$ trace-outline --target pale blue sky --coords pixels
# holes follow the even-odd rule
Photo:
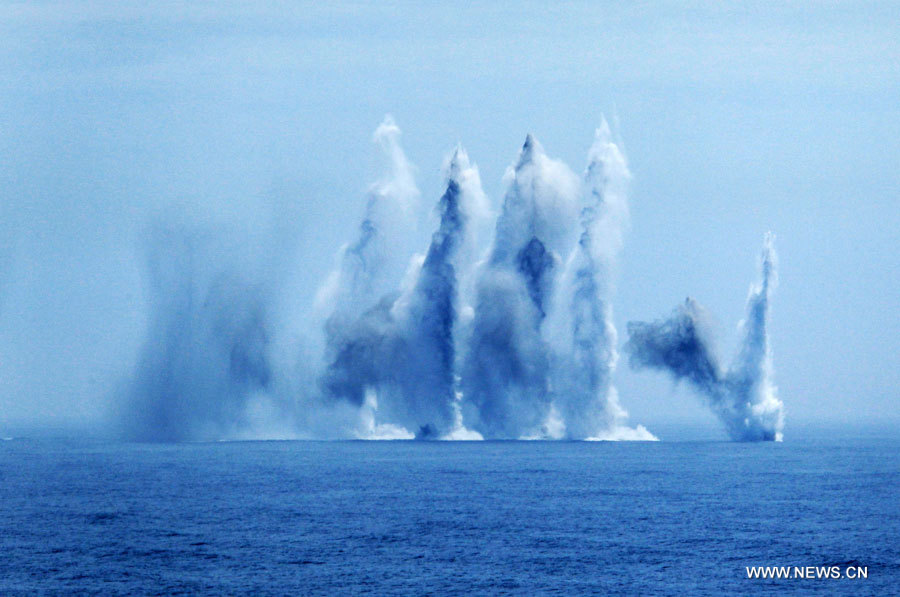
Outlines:
[[[633,172],[632,225],[622,257],[614,312],[623,337],[625,321],[660,317],[690,294],[718,316],[722,348],[731,351],[763,234],[775,231],[782,269],[771,322],[777,381],[787,412],[786,439],[792,422],[897,420],[900,371],[900,5],[893,3],[734,3],[654,3],[600,6],[596,3],[470,3],[463,7],[414,3],[344,4],[273,3],[264,7],[236,4],[3,2],[0,6],[0,386],[0,424],[26,420],[90,422],[104,415],[116,387],[132,368],[145,323],[139,249],[142,232],[151,214],[177,203],[200,221],[261,226],[276,219],[285,230],[286,294],[302,313],[360,218],[364,190],[376,173],[370,134],[387,112],[395,117],[427,203],[440,196],[440,162],[457,141],[466,146],[495,205],[503,195],[502,176],[528,131],[535,134],[549,153],[581,172],[594,129],[605,112],[622,140]],[[657,374],[632,372],[622,363],[615,382],[633,423],[676,421],[717,426],[694,395]]]

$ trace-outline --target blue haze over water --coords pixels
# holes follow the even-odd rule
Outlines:
[[[3,595],[42,593],[163,594],[699,594],[892,594],[900,580],[900,468],[897,439],[824,439],[780,443],[684,442],[272,442],[129,444],[82,440],[18,439],[0,442],[0,589]],[[843,565],[850,561],[868,567],[868,580],[749,580],[744,566],[771,565],[810,566]]]

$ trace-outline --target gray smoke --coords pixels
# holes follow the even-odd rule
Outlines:
[[[783,425],[783,403],[778,399],[773,380],[772,356],[767,330],[770,298],[776,281],[774,239],[770,232],[766,237],[761,259],[761,281],[751,287],[747,303],[747,314],[741,325],[743,334],[741,347],[730,368],[724,370],[717,357],[702,308],[690,298],[667,319],[651,323],[633,322],[628,323],[629,339],[625,347],[630,354],[630,365],[635,368],[651,368],[667,371],[677,380],[685,379],[702,394],[713,411],[724,424],[730,438],[741,441],[781,441]]]

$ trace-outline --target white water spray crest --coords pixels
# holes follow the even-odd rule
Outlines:
[[[547,248],[561,255],[567,254],[574,241],[574,222],[577,218],[580,183],[578,176],[562,161],[548,157],[539,141],[533,135],[528,134],[514,165],[507,168],[504,181],[508,188],[497,225],[495,244],[495,252],[497,243],[512,247],[523,247],[531,237],[540,238]]]
[[[583,223],[589,232],[593,253],[610,267],[622,248],[624,235],[627,231],[629,224],[628,189],[632,176],[625,157],[619,147],[613,140],[611,130],[604,117],[596,130],[594,141],[589,151],[588,162],[584,175],[586,202],[582,212]]]
[[[373,134],[373,140],[380,148],[386,161],[386,174],[369,188],[372,196],[389,198],[390,202],[400,208],[402,212],[412,217],[417,206],[420,194],[415,181],[415,168],[408,160],[400,144],[401,131],[391,115],[386,115],[384,121],[378,126]]]

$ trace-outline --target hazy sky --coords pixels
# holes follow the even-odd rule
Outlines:
[[[0,424],[93,422],[104,416],[134,364],[146,323],[141,242],[153,216],[173,210],[210,227],[274,229],[281,233],[282,307],[299,321],[361,216],[365,190],[378,172],[370,134],[388,112],[396,118],[428,206],[441,194],[440,163],[458,141],[465,145],[495,206],[503,196],[502,176],[529,131],[579,173],[602,113],[607,115],[630,160],[632,224],[622,256],[614,308],[622,341],[626,320],[660,318],[690,294],[718,317],[721,347],[730,355],[765,231],[776,232],[781,281],[773,305],[772,333],[777,383],[787,411],[786,439],[793,422],[898,420],[900,369],[900,5],[893,3],[642,4],[620,8],[588,3],[469,3],[464,7],[402,3],[241,4],[6,2],[0,4],[0,367]],[[695,395],[655,373],[633,373],[622,360],[615,381],[633,423],[687,422],[718,427]]]

